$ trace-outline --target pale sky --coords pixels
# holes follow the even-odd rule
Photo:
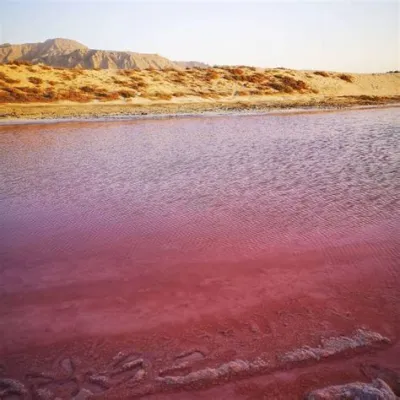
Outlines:
[[[241,64],[265,67],[282,67],[302,69],[318,69],[355,72],[383,72],[400,68],[400,1],[377,0],[368,2],[339,0],[306,2],[302,1],[164,1],[122,1],[100,0],[95,1],[41,0],[0,0],[0,42],[20,43],[44,41],[49,38],[59,37],[77,40],[91,48],[111,50],[128,50],[147,53],[157,53],[173,60],[194,60],[214,64]]]

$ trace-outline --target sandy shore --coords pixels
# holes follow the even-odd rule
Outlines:
[[[246,67],[235,68],[219,67],[203,69],[173,70],[89,70],[56,68],[40,65],[29,66],[4,64],[0,66],[0,121],[55,119],[127,118],[134,116],[174,115],[237,112],[260,112],[298,108],[310,109],[333,108],[345,108],[357,106],[373,106],[400,103],[400,73],[361,74],[352,74],[340,72],[293,70],[287,69],[266,69]]]
[[[258,98],[250,98],[242,100],[233,99],[208,102],[203,101],[195,102],[185,102],[184,98],[179,101],[167,101],[163,102],[155,101],[147,104],[119,102],[93,103],[75,103],[71,102],[49,103],[0,104],[0,124],[16,121],[51,120],[79,120],[108,118],[153,117],[195,115],[218,113],[249,113],[270,112],[286,110],[311,110],[343,109],[365,107],[400,106],[400,96],[334,96],[300,95],[289,95],[287,96],[273,96]]]

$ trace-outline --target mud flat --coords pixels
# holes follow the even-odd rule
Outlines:
[[[0,397],[6,399],[215,399],[316,399],[348,393],[371,393],[384,399],[399,396],[400,350],[400,309],[398,181],[398,108],[335,112],[334,113],[150,120],[113,123],[42,124],[0,127],[1,165],[4,193],[1,201],[0,326]]]

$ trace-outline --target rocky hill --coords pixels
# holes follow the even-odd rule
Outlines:
[[[196,61],[174,61],[174,62],[182,67],[187,68],[209,68],[210,66],[208,64]]]
[[[152,68],[159,69],[170,68],[181,69],[181,66],[163,57],[156,54],[148,54],[118,51],[110,51],[90,49],[86,46],[73,40],[57,38],[38,43],[30,43],[17,45],[7,44],[0,45],[0,63],[7,63],[15,61],[27,61],[34,64],[42,63],[51,66],[69,68],[77,67],[89,69],[97,68],[106,69],[141,69]]]

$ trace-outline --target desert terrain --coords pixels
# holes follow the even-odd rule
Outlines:
[[[338,108],[355,106],[394,104],[400,102],[400,74],[395,72],[378,74],[354,74],[320,71],[301,71],[285,69],[262,69],[250,67],[169,68],[163,69],[90,69],[53,67],[43,64],[31,65],[27,62],[17,61],[0,65],[0,120],[29,119],[79,118],[111,117],[153,114],[175,114],[236,111],[262,111],[286,108]]]

